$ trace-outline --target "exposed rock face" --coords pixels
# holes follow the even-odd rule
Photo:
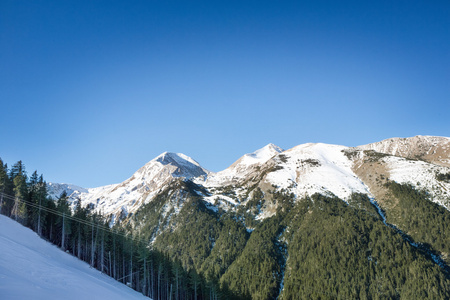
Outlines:
[[[404,138],[391,138],[378,142],[360,146],[356,148],[367,150],[373,150],[377,152],[413,159],[420,159],[435,164],[443,166],[450,167],[450,138],[446,137],[426,136],[414,136],[416,137]]]

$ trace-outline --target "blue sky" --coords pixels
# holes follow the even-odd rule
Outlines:
[[[242,155],[272,143],[287,149],[306,142],[319,142],[355,146],[398,136],[431,135],[450,136],[450,2],[445,1],[15,1],[0,1],[0,95],[1,107],[0,130],[0,157],[10,165],[21,159],[30,173],[36,169],[49,181],[71,183],[86,187],[92,187],[121,182],[130,176],[140,167],[164,151],[181,152],[193,158],[210,171],[218,171],[226,168]]]

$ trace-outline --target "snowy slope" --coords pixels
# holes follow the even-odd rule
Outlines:
[[[258,170],[258,168],[265,163],[274,156],[284,151],[283,149],[273,144],[269,144],[264,147],[255,151],[255,152],[244,155],[240,158],[228,168],[222,171],[215,173],[210,173],[207,178],[205,182],[200,181],[199,183],[209,187],[214,186],[222,186],[231,184],[235,184],[244,179],[250,174]]]
[[[165,152],[149,162],[137,171],[128,179],[120,184],[116,184],[94,188],[73,190],[71,185],[67,185],[67,191],[71,200],[81,199],[82,206],[93,205],[97,211],[107,215],[134,212],[143,204],[151,200],[159,191],[176,178],[188,178],[206,176],[208,171],[204,169],[193,159],[181,153],[173,153]],[[59,185],[51,184],[57,186]]]
[[[362,193],[370,195],[368,188],[356,175],[352,170],[352,162],[341,152],[348,147],[332,145],[317,143],[319,144],[305,144],[297,146],[286,151],[281,154],[282,158],[278,164],[282,168],[268,174],[266,180],[271,184],[289,191],[293,193],[298,197],[309,196],[315,193],[328,194],[334,194],[345,201],[352,193]]]
[[[265,163],[278,154],[283,152],[283,149],[273,144],[269,144],[264,147],[252,153],[245,154],[225,170],[215,173],[210,172],[206,177],[195,178],[194,182],[207,188],[210,193],[209,195],[202,195],[204,200],[212,204],[217,203],[216,199],[220,199],[224,201],[223,203],[234,205],[238,205],[238,202],[234,199],[221,193],[221,189],[228,186],[232,186],[236,196],[242,196],[246,190],[243,184],[249,178],[255,176],[259,173],[261,168]],[[217,209],[214,207],[209,207],[212,209]]]
[[[55,200],[59,198],[64,191],[70,196],[75,199],[77,196],[78,198],[80,194],[89,192],[87,191],[89,190],[72,184],[56,183],[48,183],[48,187],[49,195],[51,198]]]
[[[87,264],[64,252],[52,245],[41,239],[31,230],[0,214],[0,299],[13,300],[31,299],[38,300],[61,299],[69,300],[92,299],[100,300],[129,299],[150,299],[92,268]]]
[[[382,159],[388,165],[389,179],[404,184],[402,183],[410,184],[419,190],[425,190],[429,195],[431,200],[449,209],[450,209],[450,183],[448,182],[440,181],[436,179],[436,174],[444,174],[450,172],[450,168],[436,165],[422,161],[416,161],[394,156],[389,156]]]

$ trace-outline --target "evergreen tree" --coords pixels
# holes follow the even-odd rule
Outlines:
[[[31,216],[29,225],[40,235],[42,234],[42,222],[46,214],[45,210],[42,210],[42,206],[45,205],[45,201],[47,201],[47,187],[42,175],[38,176],[37,171],[35,171],[30,178],[28,185],[29,196],[28,194],[29,201],[34,205],[29,206],[28,213]]]
[[[25,224],[27,220],[27,209],[25,201],[28,197],[27,181],[27,177],[25,167],[21,160],[12,166],[10,173],[10,177],[13,183],[13,191],[15,198],[14,205],[12,211],[12,216],[14,216],[15,220],[21,222],[19,223]]]
[[[10,203],[5,199],[5,195],[11,195],[12,191],[11,190],[11,183],[10,178],[8,175],[8,168],[6,163],[5,165],[0,157],[0,210],[0,214],[2,214],[9,215],[10,213],[11,205],[7,205]]]
[[[71,217],[71,212],[66,191],[63,191],[57,201],[56,209],[59,213],[56,222],[56,227],[58,231],[58,235],[60,239],[60,244],[62,249],[65,250],[66,248],[66,238],[71,232],[71,223],[67,217]]]

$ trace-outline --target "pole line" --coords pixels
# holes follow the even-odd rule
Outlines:
[[[64,215],[64,217],[80,223],[86,225],[93,226],[97,226],[102,230],[109,231],[113,234],[124,237],[128,239],[130,236],[126,234],[118,232],[119,231],[103,226],[99,226],[95,223],[80,219],[75,217]],[[275,279],[276,282],[281,281],[281,279],[278,279],[276,275],[276,271],[272,272],[272,274],[264,275],[256,274],[252,272],[248,272],[248,271],[242,268],[237,268],[241,272],[250,275],[254,277],[270,279]],[[0,194],[5,196],[5,198],[9,198],[11,200],[17,199],[21,202],[34,208],[39,208],[40,205],[0,192]],[[50,209],[42,206],[43,210],[61,217],[64,214],[56,210]],[[141,242],[145,244],[147,241],[141,238],[131,236],[131,239]],[[120,280],[131,275],[128,273],[127,275],[117,280]],[[148,250],[152,251],[152,248],[148,248]],[[139,271],[132,273],[133,275]]]

